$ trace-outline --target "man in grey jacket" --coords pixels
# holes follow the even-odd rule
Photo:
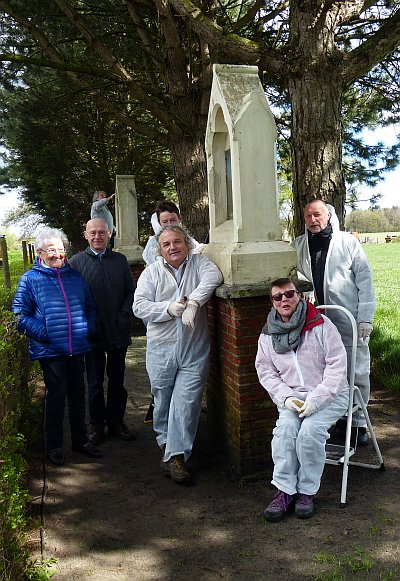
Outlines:
[[[132,440],[133,436],[124,423],[124,417],[127,399],[127,392],[124,386],[125,358],[128,346],[131,342],[131,316],[135,285],[126,257],[122,254],[107,248],[111,233],[106,222],[101,219],[92,219],[87,223],[84,235],[89,245],[86,250],[75,255],[70,260],[71,266],[80,272],[90,288],[95,300],[98,316],[96,326],[96,335],[93,339],[91,352],[87,354],[86,359],[90,417],[92,428],[90,439],[93,445],[99,445],[105,439],[105,424],[108,428],[108,433],[124,440]],[[106,369],[108,378],[107,401],[105,400],[103,384]]]
[[[368,403],[370,391],[370,355],[368,345],[376,306],[371,268],[361,244],[352,234],[340,231],[337,218],[332,207],[317,199],[307,204],[304,211],[307,233],[296,238],[293,244],[297,251],[298,269],[313,285],[317,304],[329,304],[343,306],[353,314],[358,328],[358,337],[355,372],[355,385],[359,387],[364,403]],[[340,333],[348,355],[348,369],[350,369],[350,358],[352,339],[351,325],[347,316],[339,311],[328,311],[327,315],[334,322]],[[360,446],[368,443],[365,415],[360,412],[357,418],[352,418],[358,428],[357,442]]]

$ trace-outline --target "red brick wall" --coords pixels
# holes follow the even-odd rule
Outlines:
[[[271,457],[270,452],[271,435],[276,419],[276,407],[270,399],[266,391],[260,386],[255,369],[255,360],[258,338],[271,306],[267,296],[242,298],[222,298],[214,296],[209,303],[209,323],[211,339],[211,360],[209,380],[207,386],[207,410],[210,441],[226,454],[235,471],[241,474],[248,474],[265,469]]]

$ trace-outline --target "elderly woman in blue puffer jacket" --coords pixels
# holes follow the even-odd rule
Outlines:
[[[95,305],[90,290],[79,272],[71,268],[65,257],[68,241],[66,236],[60,229],[44,228],[37,235],[34,246],[38,256],[32,269],[21,276],[11,310],[17,315],[18,330],[28,335],[30,359],[39,361],[42,369],[46,391],[44,411],[44,426],[48,459],[55,465],[64,465],[63,440],[63,429],[65,400],[68,396],[69,421],[71,432],[72,450],[92,458],[102,457],[102,453],[88,442],[85,416],[84,353],[90,351],[89,335],[94,333],[96,317]]]

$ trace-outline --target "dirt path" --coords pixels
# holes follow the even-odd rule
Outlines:
[[[264,478],[236,481],[230,480],[226,462],[208,447],[206,432],[206,412],[202,413],[199,434],[190,464],[196,482],[191,486],[179,486],[159,474],[160,455],[150,426],[144,425],[143,420],[150,400],[148,379],[144,368],[145,338],[136,337],[128,353],[127,382],[129,401],[126,423],[138,433],[134,443],[108,439],[102,447],[105,458],[92,462],[72,453],[66,444],[66,465],[60,468],[49,466],[45,514],[44,557],[57,559],[56,581],[102,581],[193,580],[197,581],[267,579],[301,580],[306,579],[335,580],[347,579],[388,581],[400,578],[400,516],[399,505],[400,425],[399,394],[375,391],[369,408],[387,468],[386,472],[350,467],[348,491],[349,506],[339,509],[341,470],[333,465],[326,468],[314,518],[304,521],[289,515],[280,523],[265,523],[262,513],[273,492],[269,484],[270,472]],[[33,495],[40,497],[41,481],[38,477],[33,484]],[[371,445],[362,450],[362,455],[374,462]],[[39,534],[37,536],[33,558],[40,558]]]

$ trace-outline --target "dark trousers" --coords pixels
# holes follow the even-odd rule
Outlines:
[[[45,407],[45,433],[47,450],[63,447],[63,432],[65,401],[68,397],[68,409],[72,446],[79,446],[87,442],[87,430],[85,422],[85,395],[84,372],[84,354],[71,356],[61,356],[39,360],[42,369],[46,388]]]
[[[86,354],[86,369],[88,388],[88,394],[90,418],[92,424],[103,424],[106,422],[108,426],[112,426],[123,421],[125,413],[127,398],[127,392],[124,386],[125,360],[127,347],[123,348],[109,351],[94,349]],[[108,380],[107,395],[107,402],[105,398],[103,385],[104,381],[105,370],[107,373]]]

